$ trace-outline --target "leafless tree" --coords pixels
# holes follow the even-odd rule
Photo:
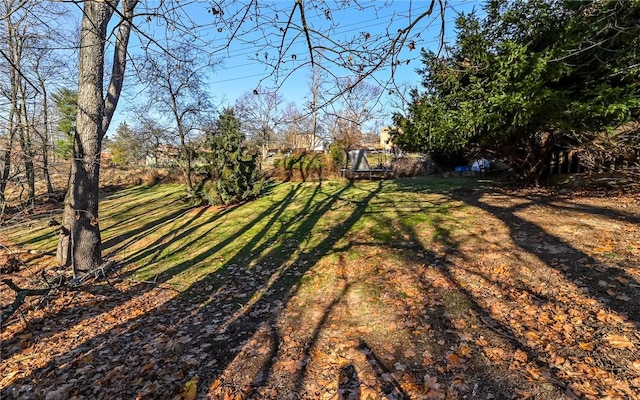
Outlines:
[[[366,133],[366,125],[374,121],[380,112],[380,105],[378,101],[382,89],[378,86],[369,83],[365,81],[355,83],[358,78],[348,78],[337,81],[337,86],[348,88],[338,102],[332,103],[329,115],[332,121],[331,128],[332,137],[334,141],[340,143],[343,148],[348,149],[360,145]]]
[[[313,67],[321,69],[334,80],[352,77],[353,85],[368,79],[389,90],[395,90],[395,75],[397,67],[409,61],[400,54],[402,49],[414,50],[420,40],[421,30],[438,20],[441,26],[439,40],[443,41],[445,0],[433,0],[426,2],[404,2],[402,12],[393,11],[394,1],[317,1],[273,2],[267,5],[254,1],[222,1],[212,1],[211,11],[222,35],[226,35],[227,41],[243,41],[257,48],[251,60],[267,65],[270,73],[261,83],[274,79],[277,87],[298,69]],[[366,11],[379,17],[376,21],[377,29],[369,31],[365,28],[352,30],[344,26],[345,17],[353,17],[353,11]],[[319,104],[318,109],[340,98],[345,88],[327,87],[325,104]],[[386,78],[380,78],[373,75],[383,69],[387,70]]]
[[[244,93],[238,100],[236,104],[236,109],[246,138],[261,150],[262,159],[267,159],[269,147],[276,143],[275,137],[277,127],[282,123],[283,119],[281,107],[284,99],[276,92],[259,92],[257,91]]]
[[[320,120],[321,104],[325,104],[326,100],[323,94],[325,86],[325,78],[326,74],[319,64],[314,64],[311,69],[309,84],[309,89],[310,95],[309,100],[306,104],[306,108],[311,116],[312,135],[310,147],[314,150],[322,141],[320,135],[321,127]]]
[[[83,16],[80,43],[77,131],[75,135],[74,156],[58,249],[58,261],[64,265],[74,265],[75,272],[86,271],[101,264],[101,243],[98,213],[98,187],[101,143],[113,117],[123,86],[129,40],[133,31],[140,37],[142,51],[155,46],[170,54],[170,49],[162,46],[152,35],[161,23],[167,27],[166,35],[169,39],[192,35],[192,46],[207,48],[212,51],[226,49],[231,41],[248,44],[257,49],[256,54],[271,70],[271,76],[280,82],[294,70],[316,64],[316,58],[324,58],[322,65],[335,65],[347,72],[343,76],[357,76],[353,84],[357,84],[384,67],[390,67],[391,74],[402,61],[399,55],[402,48],[412,45],[412,38],[419,34],[415,27],[432,14],[437,4],[444,8],[443,0],[431,0],[429,7],[415,11],[411,2],[407,2],[407,12],[402,15],[391,15],[385,32],[377,35],[361,32],[343,40],[335,35],[339,25],[334,17],[341,9],[362,7],[361,3],[348,1],[336,3],[321,1],[274,2],[265,5],[254,0],[244,1],[185,2],[169,1],[157,2],[137,0],[123,0],[77,1],[77,5],[82,7]],[[216,36],[223,39],[220,46],[211,48],[204,35],[198,35],[198,25],[190,18],[187,9],[207,4]],[[107,48],[112,52],[111,72],[105,75]],[[379,11],[391,3],[369,2],[367,6]],[[305,44],[305,54],[294,52],[294,43],[301,41]],[[115,26],[113,34],[108,30]]]
[[[165,126],[169,126],[177,141],[178,153],[177,162],[181,169],[188,192],[190,195],[193,189],[192,175],[193,163],[197,155],[197,143],[196,139],[202,127],[207,125],[207,121],[212,119],[213,109],[204,79],[204,73],[215,64],[214,60],[201,53],[188,43],[173,43],[170,54],[165,52],[149,52],[144,60],[144,67],[140,76],[143,83],[147,85],[148,109],[154,111],[159,115],[167,115]]]
[[[314,149],[315,137],[313,126],[313,117],[299,110],[295,103],[289,103],[282,112],[282,122],[279,129],[280,143],[281,148],[300,149],[310,150]]]
[[[0,46],[0,67],[7,73],[0,75],[8,79],[0,79],[1,93],[5,101],[0,107],[7,112],[3,151],[3,167],[0,176],[0,204],[5,202],[5,191],[11,168],[12,154],[19,154],[23,167],[22,173],[27,187],[27,205],[32,204],[35,197],[36,168],[41,168],[49,191],[53,189],[48,175],[49,112],[48,93],[53,80],[61,80],[58,67],[52,61],[60,58],[61,49],[56,48],[64,43],[64,30],[59,23],[60,18],[65,15],[65,8],[57,4],[44,5],[42,2],[30,0],[1,0],[0,5],[0,36],[3,40]]]
[[[101,264],[101,240],[98,219],[98,196],[101,143],[113,117],[122,89],[127,58],[127,49],[133,25],[134,9],[138,4],[138,0],[123,0],[121,9],[117,9],[118,1],[108,0],[99,2],[89,1],[84,2],[81,32],[78,89],[78,110],[76,130],[74,140],[74,153],[57,253],[58,262],[62,265],[72,265],[75,273],[89,270]],[[119,20],[113,51],[112,69],[106,93],[102,91],[105,84],[105,46],[109,24],[115,14]]]

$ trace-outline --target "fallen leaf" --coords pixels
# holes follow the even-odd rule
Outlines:
[[[527,331],[524,335],[529,341],[533,342],[537,342],[540,340],[540,336],[537,332],[533,331]]]
[[[624,322],[623,318],[615,314],[608,312],[604,310],[600,310],[597,314],[597,319],[602,322],[617,324]]]
[[[624,336],[620,335],[608,335],[605,339],[609,344],[612,347],[618,349],[631,349],[635,348],[635,346],[631,341],[630,343],[629,339]]]
[[[471,348],[467,345],[461,345],[458,349],[458,351],[457,352],[460,357],[469,357],[471,353]]]
[[[461,330],[465,328],[466,326],[466,321],[463,319],[453,319],[452,322],[455,328],[459,330]]]
[[[423,378],[424,384],[427,389],[431,391],[437,391],[441,388],[441,384],[438,383],[437,378],[436,376],[432,377],[426,374]]]
[[[596,342],[594,341],[590,342],[580,342],[578,345],[581,350],[587,351],[591,351],[594,349],[595,345]]]
[[[416,356],[416,352],[411,349],[409,349],[404,352],[404,356],[407,358],[412,358]]]
[[[221,379],[216,379],[211,385],[209,389],[209,391],[212,391],[218,388],[222,383]]]
[[[300,362],[295,360],[290,360],[282,363],[283,369],[292,374],[294,374],[302,367]]]
[[[447,356],[448,366],[449,369],[454,369],[464,367],[464,360],[457,355],[456,353],[453,353]]]
[[[506,352],[501,348],[497,347],[492,347],[490,348],[484,348],[484,352],[487,357],[488,358],[492,361],[496,363],[500,363],[505,361],[508,357]]]
[[[630,361],[630,365],[633,370],[637,373],[640,374],[640,360],[636,360],[631,362]]]
[[[514,352],[513,359],[521,362],[525,362],[528,360],[528,356],[527,353],[522,350],[518,349]]]
[[[191,400],[195,400],[197,393],[197,387],[200,377],[196,376],[186,382],[181,393],[179,395],[178,399]]]

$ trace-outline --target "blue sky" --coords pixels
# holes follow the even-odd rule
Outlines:
[[[265,90],[270,90],[275,83],[269,77],[271,70],[268,66],[250,59],[261,49],[252,43],[271,34],[279,44],[279,32],[269,31],[266,27],[264,32],[252,32],[231,43],[230,47],[219,54],[223,63],[215,68],[207,78],[210,93],[214,94],[214,103],[232,105],[244,92],[251,91],[260,85]],[[361,1],[362,9],[352,6],[339,10],[332,10],[331,21],[338,26],[332,38],[346,40],[350,37],[361,35],[365,32],[372,35],[387,30],[394,32],[397,28],[406,26],[408,15],[415,16],[426,10],[431,1],[426,0],[389,2],[389,7],[379,7],[384,2]],[[439,11],[436,6],[433,16],[426,18],[414,27],[413,31],[420,34],[415,40],[415,50],[411,50],[405,45],[400,54],[401,60],[410,60],[408,64],[398,66],[395,75],[395,83],[417,86],[420,79],[415,70],[420,67],[420,48],[438,49],[441,24]],[[302,67],[283,80],[278,81],[278,91],[287,102],[293,102],[301,106],[309,94],[309,81],[310,71],[308,67]],[[445,39],[451,42],[454,38],[454,22],[458,12],[469,12],[474,8],[480,11],[482,2],[471,0],[448,0],[445,15]],[[195,2],[188,11],[194,21],[203,25],[202,37],[208,37],[219,44],[224,40],[225,32],[220,33],[210,23],[213,17],[205,8],[205,3]],[[296,62],[300,64],[307,60],[309,52],[304,37],[299,35],[291,44],[291,49],[288,54],[296,54]],[[327,21],[322,10],[306,10],[307,25],[322,27]],[[398,102],[397,98],[387,97],[381,99],[386,109],[381,118],[385,124],[389,123],[392,112],[390,104]],[[126,106],[119,106],[110,131],[113,132],[120,121],[128,119]],[[389,80],[391,73],[390,67],[376,72],[375,77],[378,82],[385,82]],[[295,0],[271,2],[273,7],[290,10]],[[129,90],[124,96],[124,104],[134,102],[135,98]],[[325,63],[339,76],[345,73]],[[401,21],[390,25],[391,20]],[[281,19],[289,16],[283,13]],[[132,52],[137,46],[133,43]],[[294,62],[288,57],[288,63]],[[130,79],[130,88],[134,79]],[[295,17],[293,22],[300,22]]]
[[[248,90],[252,90],[260,83],[260,79],[268,76],[270,71],[266,66],[248,60],[256,50],[241,43],[232,43],[228,57],[225,57],[223,66],[216,69],[209,80],[217,93],[225,93],[228,100],[232,101]],[[377,16],[371,8],[359,11],[354,7],[334,14],[333,18],[339,25],[338,34],[343,36],[356,35],[365,31],[373,34],[387,27],[388,20],[393,14],[400,15],[406,14],[410,4],[413,8],[413,13],[424,11],[428,8],[429,1],[394,1],[390,7],[382,9]],[[420,34],[420,39],[416,41],[416,50],[411,51],[405,46],[402,52],[402,58],[411,60],[409,64],[399,66],[396,75],[398,83],[418,84],[419,78],[415,70],[420,67],[419,48],[438,49],[441,23],[439,14],[435,11],[433,17],[424,20],[415,28]],[[302,68],[287,79],[279,91],[287,100],[300,103],[308,93],[309,68]],[[446,29],[445,37],[452,40],[454,36],[453,29],[456,12],[469,11],[475,6],[479,10],[481,2],[476,1],[454,0],[449,2],[445,13]],[[308,59],[304,38],[299,38],[296,42],[296,52]],[[381,81],[390,76],[390,68],[379,71],[376,75]],[[265,80],[262,86],[268,86],[270,82]],[[309,24],[313,24],[313,19],[309,18]],[[398,25],[406,25],[406,20]]]

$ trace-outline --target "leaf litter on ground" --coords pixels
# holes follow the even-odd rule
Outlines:
[[[267,197],[231,210],[191,209],[165,220],[162,215],[145,213],[144,196],[154,195],[154,189],[125,194],[125,198],[104,201],[115,213],[101,217],[105,227],[127,211],[127,230],[105,229],[105,241],[118,236],[116,256],[124,267],[107,280],[59,292],[43,305],[33,299],[2,327],[1,391],[3,398],[287,398],[330,399],[357,395],[361,398],[536,398],[638,398],[640,386],[639,279],[640,208],[636,199],[622,196],[613,201],[595,197],[559,197],[550,192],[477,188],[460,190],[432,189],[430,181],[389,181],[364,183],[283,184]],[[24,286],[37,284],[37,269],[55,270],[50,254],[21,258],[29,267],[11,275]],[[11,235],[14,253],[28,249],[38,230]],[[127,198],[138,206],[137,211],[122,208]],[[11,295],[3,286],[3,307]]]

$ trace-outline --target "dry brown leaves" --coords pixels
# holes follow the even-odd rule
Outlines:
[[[638,307],[638,266],[640,230],[637,225],[640,208],[624,202],[624,219],[605,215],[594,200],[582,199],[553,205],[510,193],[458,201],[474,208],[451,217],[466,228],[451,231],[447,243],[433,242],[434,232],[428,227],[406,235],[406,245],[369,247],[366,230],[343,239],[353,244],[348,257],[335,254],[316,261],[287,295],[269,300],[267,286],[253,287],[253,296],[246,295],[248,281],[206,289],[208,301],[177,301],[175,291],[117,280],[80,291],[59,293],[45,308],[30,310],[2,331],[1,390],[4,398],[157,398],[282,399],[286,398],[327,399],[349,398],[372,399],[536,398],[635,399],[640,391],[640,336],[632,307]],[[231,271],[240,279],[242,271]]]

